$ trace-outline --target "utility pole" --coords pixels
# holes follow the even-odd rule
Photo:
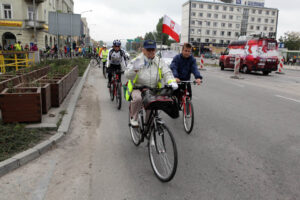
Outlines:
[[[33,0],[33,6],[34,12],[33,16],[34,24],[34,43],[37,44],[37,40],[36,27],[36,4],[35,0]]]
[[[190,43],[190,31],[191,17],[191,0],[189,0],[189,20],[188,24],[189,22],[188,29],[188,43]]]

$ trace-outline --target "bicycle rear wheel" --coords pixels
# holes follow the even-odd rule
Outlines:
[[[118,82],[116,86],[116,99],[117,109],[119,110],[121,109],[122,101],[122,86],[121,82]]]
[[[184,128],[186,133],[189,134],[192,132],[194,123],[194,111],[192,101],[191,103],[190,99],[186,99],[185,105],[183,107],[183,122]]]
[[[129,128],[131,136],[133,142],[136,146],[140,146],[139,145],[141,142],[141,131],[140,127],[135,127],[131,126],[130,119],[131,118],[130,115],[130,108],[129,106],[129,111],[128,120]],[[139,116],[140,118],[140,113]]]
[[[169,129],[163,124],[159,124],[157,125],[157,129],[156,131],[154,127],[152,131],[151,131],[149,143],[148,145],[149,153],[150,160],[153,171],[160,181],[165,182],[171,181],[176,172],[177,168],[178,158],[176,144],[173,136]]]

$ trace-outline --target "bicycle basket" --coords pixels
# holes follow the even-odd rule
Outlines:
[[[150,90],[148,90],[143,92],[142,93],[143,105],[146,110],[162,110],[172,118],[178,118],[179,116],[179,112],[178,107],[176,103],[171,96],[164,95],[158,94]]]

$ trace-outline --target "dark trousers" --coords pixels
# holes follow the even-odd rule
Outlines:
[[[108,77],[108,81],[111,82],[112,77],[112,73],[116,71],[117,70],[121,70],[121,65],[115,65],[111,64],[107,69]],[[121,82],[121,74],[119,74],[119,79]]]

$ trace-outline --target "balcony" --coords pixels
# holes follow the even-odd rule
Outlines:
[[[47,0],[35,0],[36,5],[37,4],[45,2]],[[32,0],[26,0],[24,1],[32,3],[34,1]]]
[[[33,29],[34,27],[34,20],[28,19],[26,19],[25,22],[25,27],[28,29]],[[41,21],[37,20],[36,23],[36,29],[44,29],[45,27],[45,21]]]

